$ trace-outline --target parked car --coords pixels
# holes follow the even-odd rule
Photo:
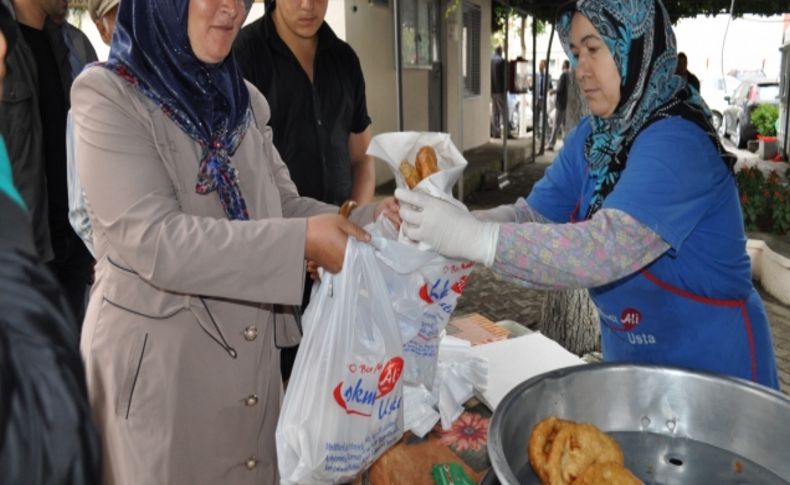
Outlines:
[[[738,148],[744,148],[748,140],[755,139],[758,131],[751,124],[751,114],[756,107],[761,104],[779,104],[779,82],[763,79],[743,81],[736,89],[733,95],[728,97],[729,104],[723,114],[723,125],[719,133],[729,137]]]
[[[709,77],[701,81],[701,85],[700,94],[712,113],[712,123],[715,129],[721,134],[723,114],[729,103],[725,97],[731,96],[740,83],[738,79],[732,76],[727,76],[723,77],[720,76],[716,77]]]

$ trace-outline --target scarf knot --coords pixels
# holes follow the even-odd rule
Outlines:
[[[200,162],[195,190],[203,196],[217,190],[220,201],[228,217],[233,220],[249,220],[249,214],[239,184],[238,172],[231,164],[231,158],[246,132],[249,121],[249,116],[247,122],[242,124],[233,133],[228,134],[224,131],[214,134],[210,143],[203,145],[203,150]]]

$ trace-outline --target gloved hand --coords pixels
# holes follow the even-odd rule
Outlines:
[[[403,222],[402,227],[405,235],[412,240],[425,243],[444,256],[478,262],[490,267],[494,261],[499,230],[499,224],[479,221],[473,215],[458,208],[445,201],[423,193],[400,189],[396,189],[395,196],[400,202],[400,215]]]
[[[481,221],[503,223],[513,223],[517,222],[517,215],[513,205],[501,205],[490,209],[482,210],[477,210],[470,212],[474,217]]]

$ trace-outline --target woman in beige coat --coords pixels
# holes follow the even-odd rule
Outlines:
[[[92,407],[102,435],[105,484],[269,484],[277,482],[274,433],[282,395],[278,345],[288,342],[297,330],[290,305],[300,305],[306,259],[335,272],[341,268],[346,237],[369,238],[357,225],[337,215],[338,208],[299,196],[272,142],[268,104],[260,93],[240,78],[230,48],[249,7],[245,0],[122,0],[108,64],[87,69],[74,84],[72,92],[77,170],[83,184],[93,227],[97,259],[96,276],[81,340]],[[364,207],[351,214],[356,223],[367,223],[393,201]]]

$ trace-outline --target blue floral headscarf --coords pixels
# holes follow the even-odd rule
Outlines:
[[[586,141],[585,154],[590,165],[590,173],[596,180],[596,186],[586,215],[589,219],[601,206],[618,181],[627,161],[628,152],[639,133],[656,121],[673,116],[680,116],[696,124],[705,131],[718,150],[727,169],[731,171],[737,158],[724,149],[710,121],[710,112],[698,92],[675,74],[677,59],[676,42],[667,11],[659,0],[578,0],[562,7],[558,19],[558,31],[564,50],[575,66],[575,59],[570,49],[570,26],[573,15],[577,12],[585,16],[599,32],[613,57],[621,78],[620,100],[613,114],[607,118],[591,116],[592,132]]]
[[[202,147],[195,192],[206,194],[217,191],[224,210],[230,219],[248,220],[249,216],[239,185],[237,171],[229,162],[245,135],[251,119],[249,93],[232,54],[218,64],[207,64],[199,60],[192,51],[187,31],[188,23],[189,0],[123,0],[120,5],[109,58],[105,66],[139,89],[144,95],[154,101],[169,118]]]

